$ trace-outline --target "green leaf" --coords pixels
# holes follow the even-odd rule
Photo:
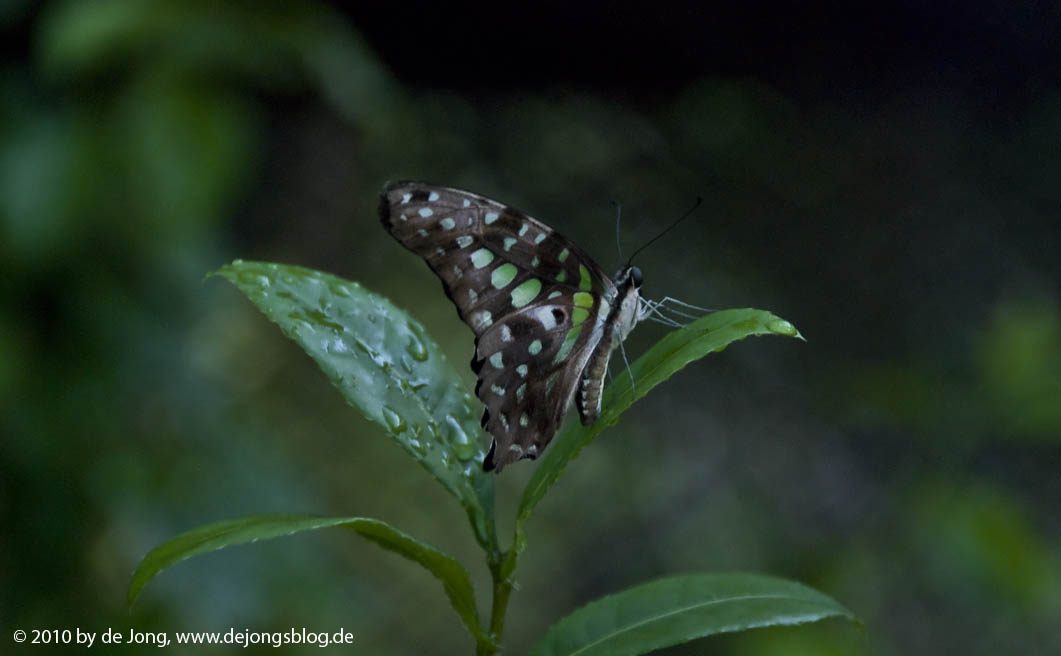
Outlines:
[[[766,311],[751,309],[731,309],[712,313],[666,335],[630,366],[637,385],[633,395],[628,376],[620,376],[606,389],[603,399],[601,417],[589,427],[573,422],[554,440],[554,444],[544,453],[522,496],[516,523],[513,547],[508,554],[503,572],[508,577],[515,568],[519,554],[526,546],[525,522],[536,505],[579,452],[602,432],[616,422],[622,413],[640,398],[689,363],[713,352],[720,351],[733,342],[750,336],[772,334],[803,338],[792,324]]]
[[[156,547],[145,556],[134,572],[128,591],[128,603],[132,605],[146,583],[166,568],[185,559],[227,547],[329,527],[344,527],[354,531],[384,548],[421,565],[442,582],[450,602],[478,643],[488,643],[492,640],[481,628],[471,582],[467,573],[458,561],[435,548],[412,537],[376,519],[355,517],[324,517],[308,515],[261,515],[209,524],[184,533]]]
[[[531,653],[536,656],[591,656],[596,655],[619,656],[641,654],[706,636],[752,628],[807,623],[833,617],[855,619],[852,613],[830,597],[798,583],[761,575],[741,573],[717,573],[671,577],[644,584],[604,598],[582,607],[553,625]]]
[[[437,345],[418,322],[384,298],[363,289],[358,283],[301,267],[238,260],[216,272],[234,284],[316,361],[347,401],[378,425],[434,476],[460,501],[471,521],[478,542],[490,553],[498,553],[493,504],[493,478],[478,466],[485,454],[477,405]]]

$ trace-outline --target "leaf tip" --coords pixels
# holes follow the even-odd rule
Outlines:
[[[238,267],[244,264],[244,260],[237,258],[231,262],[211,271],[209,271],[204,275],[203,282],[213,277],[218,276],[231,279],[231,275],[235,267]]]
[[[766,328],[771,332],[775,334],[796,338],[805,342],[807,341],[791,322],[780,318],[775,318],[767,323]]]
[[[127,610],[132,608],[139,596],[146,582],[140,575],[142,563],[137,568],[133,575],[128,587],[126,597],[126,602]]]

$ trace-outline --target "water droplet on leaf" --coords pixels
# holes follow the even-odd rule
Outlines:
[[[454,453],[460,460],[464,461],[475,457],[476,453],[476,446],[456,418],[448,414],[445,418],[445,422],[447,429],[447,437]]]
[[[339,298],[348,298],[352,296],[351,292],[345,284],[335,281],[331,281],[328,286],[332,295]]]
[[[427,450],[424,444],[418,440],[414,439],[409,439],[405,442],[412,450],[422,457],[427,456]]]
[[[418,362],[423,362],[428,360],[428,347],[424,345],[420,335],[419,327],[415,324],[409,323],[404,324],[411,331],[408,335],[408,343],[405,347],[405,351]]]
[[[242,283],[250,285],[255,285],[263,289],[265,289],[269,287],[271,283],[270,277],[251,271],[244,270],[239,272],[237,278]]]
[[[403,418],[394,410],[388,406],[382,406],[382,413],[384,421],[392,433],[397,435],[405,431],[407,427],[407,425]]]
[[[798,331],[793,324],[786,320],[780,319],[776,319],[767,323],[767,329],[774,333],[786,336],[795,337],[800,336]]]

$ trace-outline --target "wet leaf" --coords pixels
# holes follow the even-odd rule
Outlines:
[[[493,478],[480,468],[486,450],[478,418],[478,406],[437,345],[418,322],[384,298],[362,288],[358,283],[301,267],[238,260],[216,272],[234,284],[317,362],[345,399],[371,421],[375,422],[451,492],[466,510],[480,545],[495,553],[497,542],[493,521]]]

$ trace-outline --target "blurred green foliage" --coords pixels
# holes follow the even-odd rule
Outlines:
[[[151,546],[187,528],[228,517],[289,510],[385,518],[470,563],[478,557],[459,509],[439,498],[432,480],[346,407],[311,363],[232,290],[201,278],[233,257],[295,262],[359,280],[414,312],[456,362],[471,356],[471,339],[425,267],[392,243],[375,218],[376,193],[386,178],[424,178],[479,190],[544,218],[605,263],[615,262],[611,197],[624,201],[623,244],[641,244],[701,193],[710,211],[640,256],[648,294],[676,296],[702,305],[768,307],[796,323],[810,342],[802,349],[780,342],[727,351],[684,372],[589,449],[538,510],[507,637],[517,654],[557,618],[590,599],[673,571],[753,569],[808,582],[844,603],[868,623],[865,636],[827,626],[713,639],[718,653],[1051,653],[1061,651],[1061,570],[1058,283],[1061,93],[1047,88],[1003,128],[978,120],[961,95],[910,90],[858,111],[829,104],[807,107],[751,79],[696,79],[680,94],[637,109],[575,89],[473,95],[402,87],[344,18],[322,3],[103,2],[7,3],[0,12],[11,45],[0,82],[0,385],[4,395],[0,449],[0,615],[6,628],[278,629],[352,630],[362,651],[385,653],[467,653],[471,641],[450,623],[430,577],[341,534],[275,542],[188,562],[159,579],[129,615],[123,603],[129,573]],[[509,517],[533,465],[508,469],[498,481],[499,517]],[[650,326],[630,338],[635,353],[660,337]]]

